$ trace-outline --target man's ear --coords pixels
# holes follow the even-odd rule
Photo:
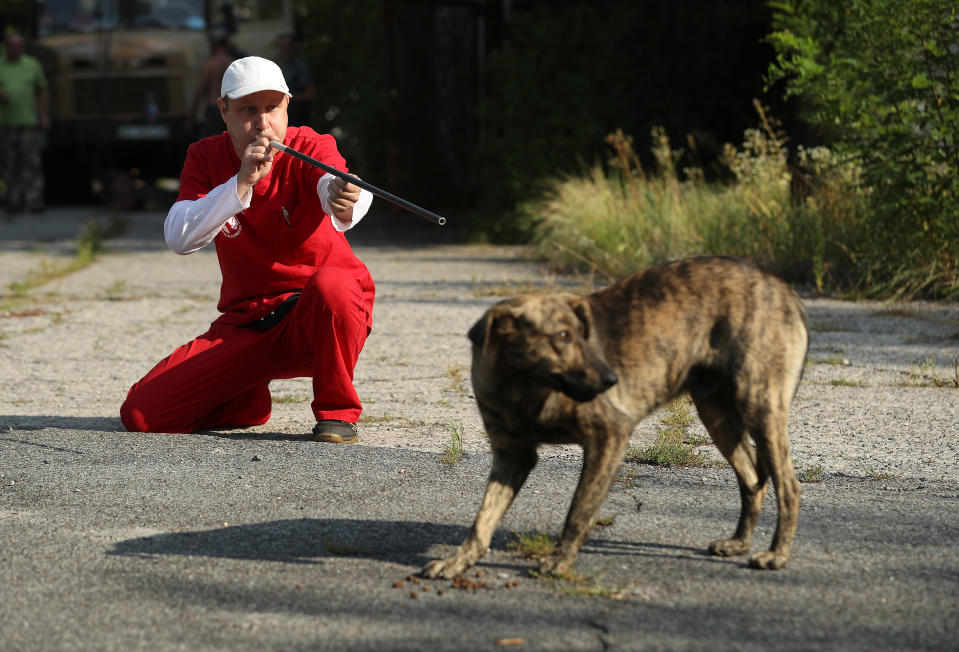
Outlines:
[[[589,303],[584,296],[571,295],[567,298],[567,302],[577,317],[584,325],[584,339],[589,339],[592,328],[592,315]]]

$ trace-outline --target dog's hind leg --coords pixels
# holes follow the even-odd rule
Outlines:
[[[785,565],[790,556],[797,526],[801,491],[788,450],[786,434],[786,411],[768,411],[762,425],[749,427],[756,444],[760,462],[767,461],[776,492],[778,511],[777,525],[769,551],[758,553],[750,559],[750,566],[759,569],[779,569]]]
[[[767,488],[768,469],[762,461],[758,462],[748,437],[746,428],[733,406],[732,399],[722,400],[714,393],[709,395],[693,393],[692,397],[702,421],[717,447],[736,472],[741,498],[741,510],[736,530],[732,538],[716,540],[710,543],[709,550],[712,554],[722,556],[734,556],[748,553],[753,533],[760,515]]]
[[[580,479],[569,510],[557,551],[539,564],[540,573],[562,574],[568,572],[594,524],[597,512],[607,496],[621,463],[630,432],[626,426],[621,432],[606,432],[587,438],[584,444],[584,460]]]
[[[431,561],[424,567],[422,574],[429,578],[441,577],[451,579],[459,575],[476,563],[488,549],[493,534],[537,461],[536,449],[512,449],[505,451],[494,449],[494,457],[487,487],[481,506],[468,536],[453,556],[445,559]]]

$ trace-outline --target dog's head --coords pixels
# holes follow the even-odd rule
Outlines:
[[[531,294],[508,299],[490,308],[468,333],[473,344],[474,364],[486,365],[485,377],[492,373],[499,377],[488,379],[492,382],[506,383],[512,380],[542,386],[562,393],[577,401],[589,401],[615,384],[619,379],[600,351],[591,341],[592,317],[588,302],[585,298],[569,294]]]

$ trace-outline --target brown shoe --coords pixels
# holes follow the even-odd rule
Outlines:
[[[350,444],[358,442],[359,437],[355,424],[340,420],[321,420],[313,427],[313,439],[318,442],[339,443]]]

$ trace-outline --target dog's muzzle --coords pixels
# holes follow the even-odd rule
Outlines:
[[[610,369],[601,375],[601,381],[604,387],[604,389],[608,389],[615,385],[618,381],[618,376]]]
[[[613,370],[608,367],[595,375],[582,372],[571,374],[557,374],[554,378],[554,388],[576,401],[585,402],[592,400],[600,394],[606,391],[618,382],[618,377]]]

